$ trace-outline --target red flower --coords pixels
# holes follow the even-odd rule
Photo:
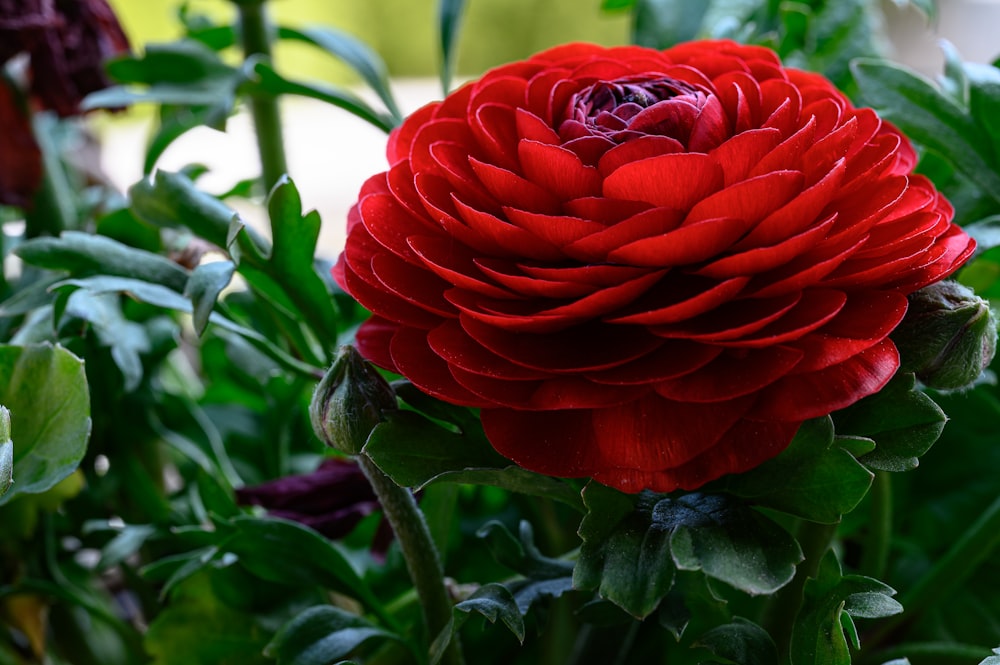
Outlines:
[[[27,118],[17,103],[9,88],[0,79],[0,205],[8,205],[25,206],[29,204],[42,178],[42,157]]]
[[[974,243],[950,221],[952,209],[925,177],[911,174],[916,158],[906,139],[869,109],[857,109],[823,77],[783,67],[770,50],[725,42],[694,42],[660,52],[638,47],[563,46],[503,67],[416,113],[389,137],[389,171],[367,180],[349,220],[349,238],[334,273],[339,283],[375,315],[357,333],[361,354],[443,400],[481,408],[485,431],[497,450],[528,469],[557,476],[588,476],[625,491],[693,489],[719,476],[751,468],[785,449],[802,421],[843,408],[883,387],[898,367],[898,353],[887,336],[906,312],[906,294],[949,275],[972,253]]]

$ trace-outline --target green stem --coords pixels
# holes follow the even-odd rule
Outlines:
[[[287,164],[285,156],[280,112],[277,99],[273,96],[258,92],[250,94],[251,115],[253,119],[265,186],[268,192],[287,172]],[[257,55],[270,61],[272,33],[263,3],[239,2],[238,7],[241,31],[241,43],[246,60]]]
[[[445,587],[443,569],[426,522],[410,491],[398,485],[390,478],[364,453],[357,456],[357,462],[369,481],[395,534],[422,607],[429,640],[435,639],[449,624],[452,618],[453,606]],[[456,635],[445,652],[441,662],[447,665],[460,665],[464,661]]]
[[[864,642],[867,648],[874,648],[883,642],[904,625],[912,622],[930,607],[941,604],[954,590],[961,586],[1000,545],[1000,497],[998,497],[931,569],[927,574],[908,590],[899,596],[905,612],[885,620]]]
[[[803,552],[804,560],[797,566],[795,575],[792,581],[772,596],[764,611],[763,625],[774,640],[780,655],[779,662],[788,663],[791,638],[796,618],[802,604],[804,587],[808,578],[815,576],[821,561],[829,547],[836,531],[836,525],[826,525],[803,520],[799,524],[796,537]]]
[[[863,574],[879,579],[884,578],[887,567],[892,531],[893,511],[892,488],[892,478],[888,472],[882,471],[876,473],[871,492],[871,505],[869,530],[866,539],[861,564],[861,570]]]

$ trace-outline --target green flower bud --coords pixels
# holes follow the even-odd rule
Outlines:
[[[954,281],[943,281],[924,288],[909,296],[909,308],[904,319],[891,336],[900,352],[902,371],[912,371],[926,386],[940,390],[950,390],[968,387],[978,378],[994,356],[997,338],[997,324],[988,302],[977,296],[968,288]]]
[[[328,445],[342,452],[353,455],[360,452],[373,428],[381,421],[383,411],[397,409],[395,393],[382,376],[364,360],[353,346],[341,346],[331,367],[320,382],[313,396],[309,409],[312,426],[318,437]]]

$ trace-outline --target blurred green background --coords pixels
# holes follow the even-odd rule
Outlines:
[[[493,66],[521,58],[550,46],[571,41],[589,41],[608,45],[626,43],[628,35],[628,19],[625,13],[612,14],[600,11],[600,0],[474,0],[467,3],[459,45],[457,66],[459,75],[476,75]],[[397,77],[434,76],[438,70],[435,0],[277,0],[269,3],[275,22],[296,26],[318,24],[336,27],[361,39],[383,56],[392,75]],[[173,39],[179,35],[178,0],[110,0],[123,22],[134,45]],[[275,56],[280,67],[315,78],[349,81],[348,72],[305,46],[290,44],[282,46]],[[232,5],[226,0],[189,0],[189,10],[221,19],[232,18]]]

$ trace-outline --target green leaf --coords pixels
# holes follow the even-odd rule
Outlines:
[[[600,595],[617,604],[636,618],[644,618],[654,611],[671,588],[676,570],[698,571],[752,595],[771,593],[790,581],[802,554],[795,540],[775,523],[728,496],[695,493],[674,498],[646,492],[632,497],[592,483],[583,492],[588,511],[578,533],[583,541],[574,575],[574,585],[581,589],[597,589]]]
[[[947,418],[939,406],[928,396],[915,388],[915,380],[912,374],[906,373],[897,375],[879,392],[861,400],[849,407],[833,414],[836,430],[840,433],[870,438],[876,442],[875,450],[860,458],[861,462],[872,469],[897,472],[915,468],[918,464],[918,458],[926,452],[940,436]]]
[[[46,491],[71,474],[78,466],[84,455],[91,428],[89,391],[82,360],[61,347],[42,344],[27,346],[0,345],[0,403],[9,409],[11,425],[10,439],[18,443],[11,456],[11,464],[17,468],[17,480],[0,499],[0,505],[22,494],[36,494]]]
[[[491,583],[482,586],[467,599],[455,605],[454,610],[456,617],[467,616],[474,612],[480,614],[493,624],[499,619],[510,630],[519,641],[523,643],[525,636],[525,629],[522,615],[512,594],[502,585]],[[455,623],[461,623],[460,619]]]
[[[184,290],[184,295],[191,299],[192,305],[192,320],[195,331],[199,337],[203,334],[208,324],[209,320],[220,294],[229,284],[235,271],[235,264],[230,261],[215,261],[199,265],[192,273]]]
[[[693,39],[699,35],[711,4],[710,2],[691,2],[683,0],[636,0],[635,7],[633,34],[633,42],[638,45],[661,49],[666,48],[675,44]]]
[[[446,96],[450,91],[452,77],[455,70],[456,52],[462,14],[465,7],[465,0],[437,0],[437,9],[438,27],[441,52],[440,79],[443,92]]]
[[[388,475],[400,486],[418,487],[445,472],[481,468],[494,469],[509,465],[509,461],[497,454],[483,436],[471,435],[450,431],[413,411],[402,410],[384,413],[385,420],[373,429],[363,450]]]
[[[857,632],[853,626],[853,617],[880,618],[902,612],[902,606],[891,598],[895,591],[877,580],[859,575],[843,575],[835,553],[830,549],[822,559],[816,578],[806,581],[803,603],[796,620],[792,636],[790,653],[792,665],[850,665],[851,659],[845,627],[854,642]]]
[[[314,254],[320,231],[321,221],[317,211],[311,211],[303,216],[300,196],[293,182],[284,175],[271,191],[267,204],[270,217],[273,243],[270,259],[271,275],[284,286],[289,297],[313,328],[315,333],[331,350],[335,347],[338,334],[338,324],[332,295],[319,275],[314,262]]]
[[[252,89],[271,95],[293,94],[325,102],[347,111],[388,133],[398,124],[394,117],[377,111],[361,98],[346,90],[317,84],[287,79],[274,70],[268,63],[257,62],[254,67],[255,79],[252,83]]]
[[[374,639],[389,639],[398,640],[399,636],[376,626],[359,616],[329,605],[309,607],[279,629],[264,651],[265,655],[276,659],[279,665],[330,665],[345,657],[360,646]]]
[[[263,518],[244,516],[232,519],[229,523],[235,530],[227,540],[224,549],[237,555],[243,566],[262,579],[272,582],[309,588],[319,586],[355,597],[375,611],[381,608],[368,586],[359,576],[340,547],[309,528],[292,521],[271,517]]]
[[[230,102],[234,99],[234,90],[246,79],[240,69],[225,64],[213,50],[194,40],[184,40],[172,43],[147,45],[143,56],[126,56],[110,61],[107,66],[109,74],[121,83],[146,86],[145,91],[116,86],[89,95],[81,106],[85,110],[100,108],[115,108],[139,102],[191,106],[209,106],[223,101]]]
[[[779,661],[777,649],[769,634],[757,624],[741,617],[734,617],[733,622],[711,629],[699,638],[692,646],[701,646],[727,661],[741,665],[777,665]]]
[[[192,303],[181,294],[159,285],[132,279],[106,276],[98,276],[85,278],[64,280],[53,285],[53,289],[72,287],[82,288],[96,294],[116,292],[125,294],[140,301],[164,308],[188,313],[192,312]],[[221,330],[237,334],[288,370],[314,378],[322,375],[322,371],[318,368],[301,362],[274,345],[261,333],[239,325],[217,313],[212,313],[208,320],[218,326]]]
[[[94,294],[81,289],[70,294],[65,304],[65,308],[60,318],[73,317],[89,323],[93,328],[99,342],[110,349],[112,359],[123,375],[125,390],[131,392],[139,386],[144,372],[141,356],[150,352],[152,344],[146,329],[143,325],[127,319],[123,313],[119,296],[112,294]]]
[[[876,109],[882,117],[892,122],[910,138],[942,155],[967,177],[978,185],[984,193],[1000,202],[1000,175],[997,171],[989,135],[972,118],[967,108],[963,108],[960,103],[934,86],[930,80],[904,67],[879,60],[859,59],[852,64],[852,70],[859,87],[863,101]]]
[[[802,425],[788,448],[777,457],[747,472],[729,477],[724,481],[724,489],[738,496],[752,500],[755,504],[787,513],[812,521],[829,524],[839,522],[842,515],[854,509],[867,492],[875,475],[858,462],[851,453],[841,447],[835,438],[832,420],[828,416],[807,421]]]
[[[13,482],[13,445],[10,434],[10,417],[9,410],[4,406],[0,404],[0,497],[3,497],[9,489]]]
[[[707,576],[724,582],[751,595],[771,594],[792,579],[796,564],[802,560],[802,553],[796,541],[780,526],[748,507],[722,496],[692,494],[674,499],[662,499],[653,509],[652,520],[660,528],[672,529],[671,553],[679,570],[702,570]]]
[[[125,525],[101,550],[101,556],[96,568],[100,570],[105,570],[120,563],[136,552],[157,532],[157,527],[150,525]]]
[[[535,545],[531,526],[528,521],[522,520],[519,525],[519,537],[515,538],[502,523],[495,521],[488,522],[478,530],[476,535],[484,540],[494,557],[499,563],[528,578],[535,579],[553,579],[572,576],[574,566],[572,562],[543,556]]]
[[[236,213],[216,198],[197,189],[193,182],[182,174],[158,171],[151,176],[143,179],[130,188],[129,194],[134,214],[139,218],[160,227],[173,228],[188,228],[196,235],[223,249],[229,248],[231,225]],[[250,228],[239,226],[240,235],[246,234],[247,239],[240,246],[265,256],[269,250],[267,242]]]
[[[548,498],[562,503],[584,513],[584,511],[579,491],[562,480],[532,472],[517,466],[510,465],[503,468],[490,469],[478,468],[442,472],[414,487],[421,489],[433,484],[445,482],[452,483],[482,485],[497,487],[508,491],[526,495]]]
[[[983,660],[979,665],[1000,665],[1000,648],[998,648],[993,650],[993,653],[997,655],[990,656]]]
[[[154,665],[265,665],[271,662],[263,654],[270,631],[259,616],[227,605],[214,590],[208,575],[204,572],[178,586],[169,604],[162,608],[150,624],[144,638],[144,645]]]
[[[403,117],[389,87],[389,77],[385,64],[375,51],[370,48],[363,42],[346,33],[325,26],[311,26],[303,28],[279,27],[279,38],[302,41],[314,45],[350,66],[369,86],[377,94],[398,124]]]
[[[139,279],[164,285],[177,291],[182,291],[189,277],[188,271],[174,262],[158,254],[130,247],[110,238],[76,231],[64,231],[59,238],[36,238],[22,243],[15,252],[25,262],[51,270],[65,270],[73,276],[110,275]]]
[[[592,482],[583,491],[584,502],[589,511],[581,523],[578,532],[583,541],[573,579],[575,587],[584,590],[597,589],[600,596],[614,603],[636,618],[644,618],[653,612],[673,585],[675,570],[669,548],[669,532],[652,527],[652,509],[658,497],[648,492],[638,496],[629,496]]]

